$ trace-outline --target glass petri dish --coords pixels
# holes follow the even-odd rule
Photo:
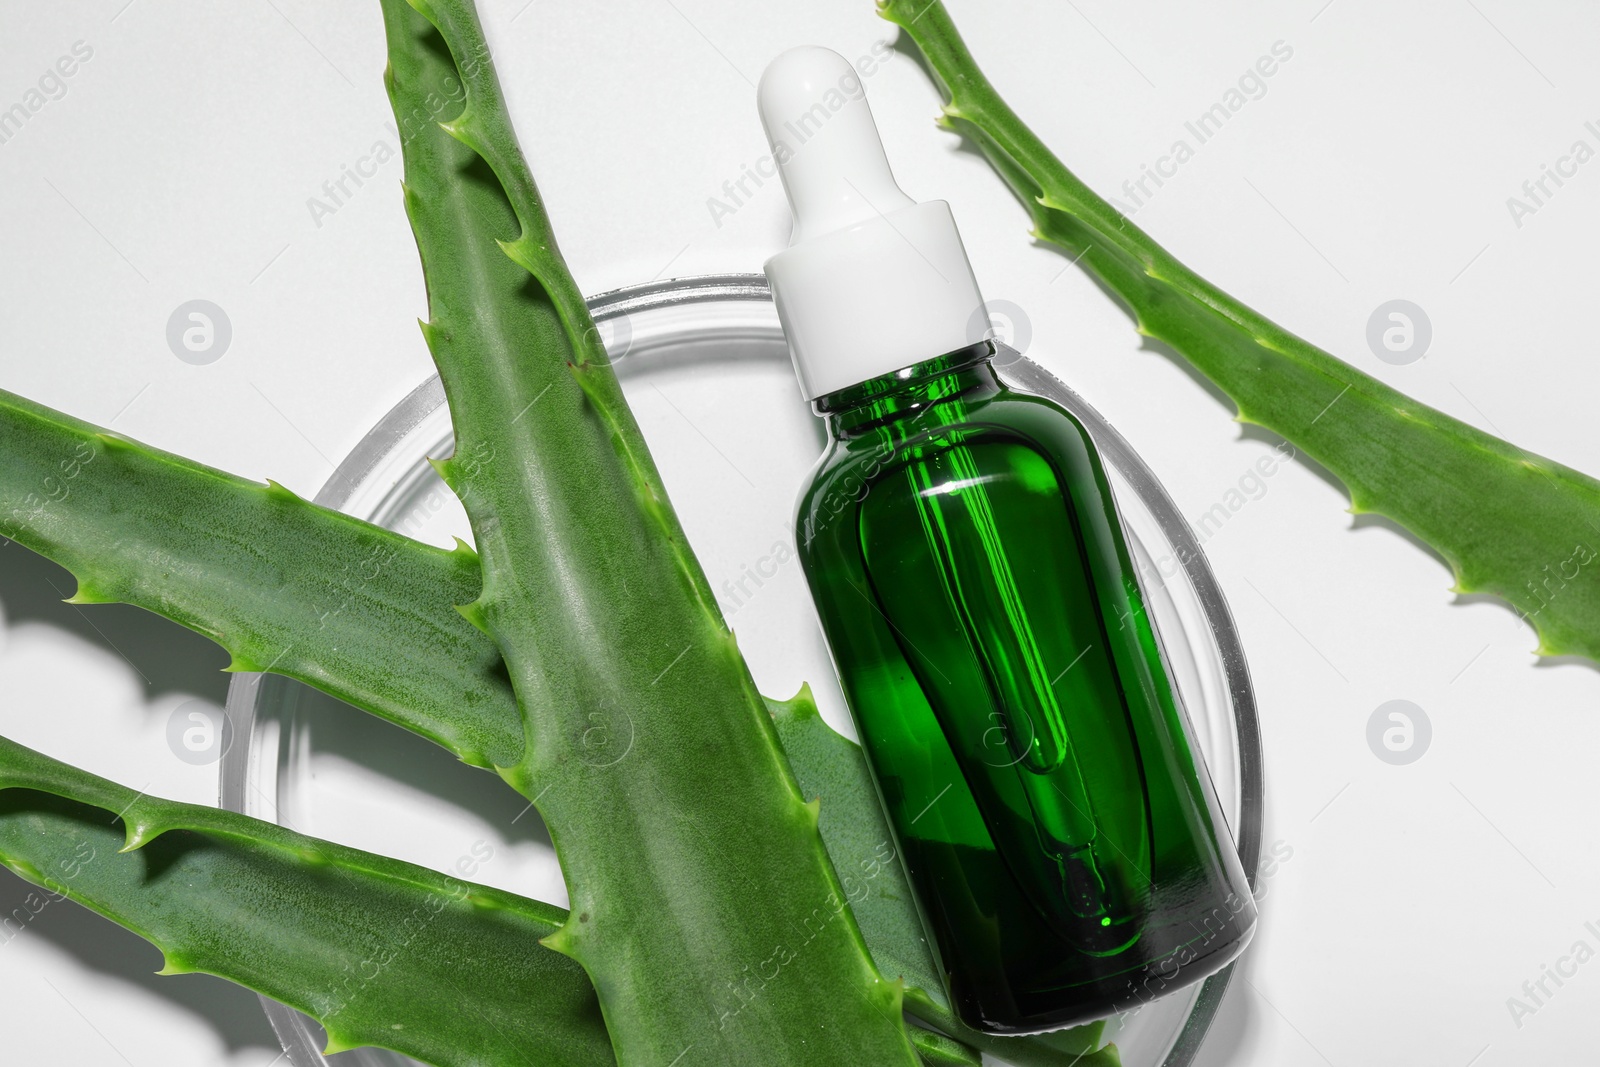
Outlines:
[[[822,426],[801,399],[764,276],[740,274],[683,278],[629,287],[596,296],[588,303],[696,552],[763,692],[782,697],[809,680],[825,718],[843,733],[854,736],[792,545],[793,499],[824,443]],[[564,906],[567,895],[550,841],[534,813],[496,777],[465,766],[434,745],[282,676],[239,674],[232,681],[226,708],[237,740],[221,762],[221,806],[309,833],[445,871],[469,854],[480,861],[477,880]],[[1050,397],[1081,419],[1099,446],[1195,743],[1202,753],[1253,888],[1261,841],[1263,782],[1258,723],[1252,687],[1231,614],[1189,526],[1139,456],[1089,404],[1036,363],[1004,348],[995,364],[1013,387]],[[436,376],[421,384],[373,427],[325,484],[315,501],[443,547],[471,536],[465,513],[425,460],[448,455],[454,444],[442,386]],[[1217,1013],[1232,967],[1199,984],[1159,999],[1107,1025],[1127,1067],[1187,1067]],[[321,1027],[308,1017],[262,997],[267,1015],[294,1067],[328,1065]],[[404,1067],[415,1062],[393,1053],[362,1048],[333,1058],[346,1067]]]

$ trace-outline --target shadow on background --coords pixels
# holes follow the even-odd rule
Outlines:
[[[41,622],[121,657],[148,686],[147,699],[169,692],[192,694],[222,705],[229,677],[221,672],[229,657],[213,642],[141,609],[126,605],[73,606],[60,602],[77,588],[71,573],[20,545],[5,542],[0,548],[0,599],[7,625]],[[161,953],[146,941],[69,900],[48,905],[16,938],[41,938],[92,970],[146,989],[204,1020],[231,1052],[258,1048],[270,1055],[280,1048],[254,993],[210,975],[157,976],[163,964]],[[0,914],[11,914],[35,888],[9,870],[0,869]]]
[[[139,608],[123,604],[76,606],[61,602],[75,592],[77,581],[67,570],[18,544],[0,540],[0,600],[8,626],[23,622],[43,622],[109,651],[126,661],[148,687],[148,699],[169,692],[182,692],[223,704],[230,678],[222,672],[230,658],[215,642]]]
[[[332,755],[399,783],[424,790],[442,803],[473,814],[502,833],[509,844],[531,842],[553,847],[538,811],[528,810],[528,801],[493,773],[463,763],[448,751],[418,735],[383,722],[346,703],[299,683],[291,682],[301,728],[309,731],[312,747],[318,754]]]
[[[269,1056],[281,1049],[255,993],[213,976],[200,974],[160,976],[155,973],[163,967],[163,955],[151,944],[74,902],[62,901],[49,903],[13,940],[40,937],[85,967],[152,992],[206,1022],[230,1052],[259,1048]],[[36,888],[8,870],[0,869],[0,915],[10,915]]]

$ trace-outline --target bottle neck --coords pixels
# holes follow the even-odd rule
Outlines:
[[[921,421],[933,417],[930,427],[945,420],[937,414],[941,407],[957,399],[969,401],[991,396],[1003,388],[990,362],[995,350],[992,341],[985,341],[824,396],[814,401],[814,412],[825,418],[831,435],[838,440],[848,440],[874,431],[894,427],[905,433],[907,421]]]

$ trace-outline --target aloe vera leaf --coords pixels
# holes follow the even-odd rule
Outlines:
[[[819,827],[854,913],[881,973],[906,983],[906,1011],[963,1043],[1019,1067],[1117,1067],[1116,1049],[1102,1046],[1103,1021],[1031,1037],[994,1037],[967,1028],[956,1017],[949,1004],[936,961],[926,939],[914,898],[861,748],[832,729],[820,716],[808,686],[791,699],[769,702],[781,741],[804,795],[821,800]]]
[[[782,756],[770,718],[687,544],[581,298],[560,254],[510,124],[475,9],[461,0],[385,0],[391,101],[405,135],[405,201],[422,257],[430,316],[423,329],[444,383],[456,432],[456,454],[437,466],[466,506],[482,563],[482,593],[462,611],[496,638],[525,719],[526,751],[501,774],[536,802],[552,834],[572,901],[569,921],[545,943],[579,961],[592,978],[621,1064],[913,1064],[898,987],[878,977],[817,834],[815,811],[803,803]]]
[[[880,805],[861,748],[823,722],[808,685],[788,701],[768,701],[782,746],[804,797],[820,800],[819,824],[825,844],[855,917],[874,955],[879,971],[886,977],[904,982],[908,992],[922,990],[935,1005],[948,1009],[941,978],[902,868],[892,833]]]
[[[944,1035],[932,1031],[913,1028],[910,1033],[920,1061],[926,1067],[981,1067],[982,1059],[980,1054],[964,1045]]]
[[[452,608],[477,596],[481,575],[471,549],[440,550],[304,501],[280,486],[251,482],[107,433],[44,406],[0,391],[0,532],[69,569],[79,581],[73,603],[126,602],[147,608],[219,642],[231,655],[230,670],[269,670],[297,678],[431,739],[478,767],[512,763],[522,750],[522,731],[498,650]]]
[[[1501,598],[1538,631],[1540,656],[1576,655],[1600,661],[1600,583],[1575,580],[1600,549],[1600,482],[1557,462],[1532,454],[1407,397],[1281,327],[1198,276],[1079,180],[1016,115],[986,80],[939,0],[880,0],[880,14],[905,29],[927,58],[947,98],[941,122],[971,136],[1031,211],[1035,236],[1063,247],[1129,307],[1140,333],[1169,344],[1233,399],[1241,422],[1258,424],[1288,440],[1339,478],[1350,492],[1352,513],[1382,513],[1430,545],[1453,569],[1457,593],[1487,593]]]
[[[314,1016],[329,1033],[329,1052],[361,1046],[385,1047],[442,1067],[520,1067],[531,1062],[561,1067],[604,1067],[615,1062],[592,987],[576,963],[540,944],[566,917],[556,908],[399,861],[315,839],[238,814],[146,796],[0,738],[0,862],[57,899],[72,899],[152,942],[166,957],[162,974],[206,972],[243,985]]]

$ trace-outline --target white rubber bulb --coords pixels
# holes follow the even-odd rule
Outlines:
[[[820,46],[802,46],[784,52],[767,67],[758,86],[758,109],[794,214],[792,245],[914,204],[895,182],[858,73],[842,55]]]

